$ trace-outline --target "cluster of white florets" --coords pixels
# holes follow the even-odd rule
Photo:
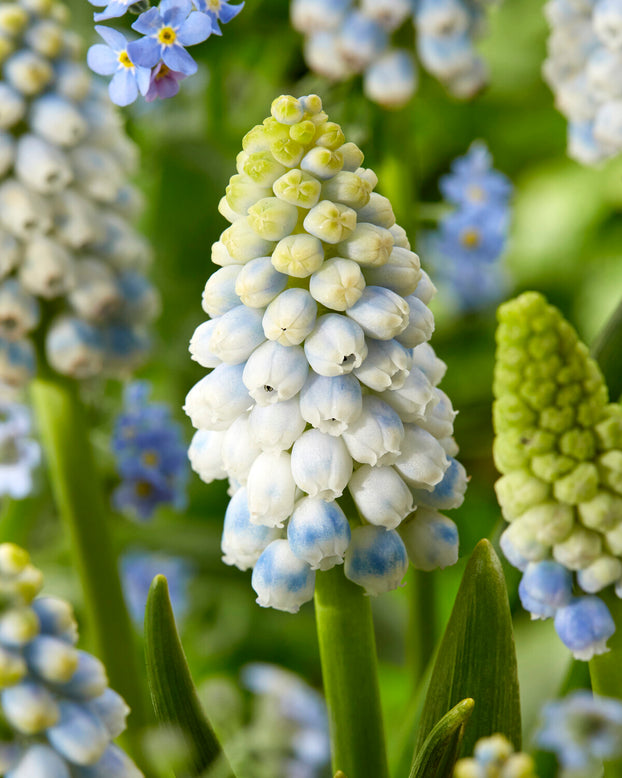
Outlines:
[[[111,742],[125,730],[129,709],[121,697],[109,688],[105,670],[101,662],[89,653],[76,649],[78,631],[71,606],[66,601],[53,597],[36,597],[44,581],[41,572],[30,563],[28,553],[11,543],[0,544],[0,713],[4,726],[0,752],[0,775],[12,778],[142,778],[142,773],[125,753]],[[7,731],[13,736],[7,740]]]
[[[549,0],[545,8],[552,31],[548,41],[548,57],[544,65],[544,76],[555,95],[556,107],[568,118],[568,154],[584,164],[595,164],[622,151],[622,88],[619,75],[622,64],[622,4],[616,0]]]
[[[291,17],[293,26],[305,36],[304,58],[311,69],[332,80],[341,81],[359,74],[363,75],[363,89],[368,98],[386,107],[403,106],[412,96],[418,87],[418,76],[413,47],[406,48],[396,45],[392,35],[409,23],[416,31],[417,56],[424,68],[443,83],[450,92],[460,98],[472,97],[487,81],[487,68],[474,47],[485,26],[485,7],[496,0],[368,0],[291,0]]]
[[[50,365],[61,373],[82,379],[102,372],[123,373],[133,368],[146,350],[145,326],[158,310],[158,296],[143,274],[151,251],[127,221],[140,207],[139,195],[126,178],[135,165],[136,149],[124,133],[120,117],[81,62],[80,42],[65,29],[67,9],[54,0],[21,0],[0,4],[0,380],[13,386],[22,384],[35,372],[35,349],[30,338],[43,322],[45,329],[45,352]]]
[[[457,560],[458,537],[455,524],[437,511],[461,505],[466,484],[465,470],[454,458],[458,450],[453,435],[454,410],[448,397],[437,387],[446,369],[428,343],[435,325],[428,303],[435,291],[385,197],[373,191],[378,180],[372,170],[362,168],[363,154],[355,144],[346,142],[340,126],[328,120],[318,96],[282,96],[273,102],[272,115],[245,135],[237,166],[219,210],[231,223],[212,248],[212,260],[222,267],[207,280],[202,306],[211,318],[198,327],[189,346],[194,359],[212,370],[188,393],[185,409],[197,430],[189,451],[192,464],[204,481],[229,477],[232,498],[227,511],[222,544],[224,561],[244,569],[254,566],[253,583],[260,604],[293,611],[313,596],[315,572],[345,562],[345,575],[374,594],[399,586],[410,559],[421,570],[444,566]],[[352,528],[338,501],[348,489],[360,519]]]

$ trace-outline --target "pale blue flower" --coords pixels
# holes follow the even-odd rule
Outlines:
[[[399,49],[394,49],[388,51],[369,65],[364,73],[363,87],[366,96],[383,107],[401,107],[408,102],[416,90],[418,81],[415,62],[410,52]]]
[[[557,610],[554,617],[556,630],[561,640],[572,652],[575,658],[587,661],[596,655],[604,653],[608,650],[606,645],[607,641],[615,632],[615,625],[607,606],[598,596],[583,596],[574,599],[567,605]]]
[[[562,766],[570,770],[592,770],[596,775],[603,760],[607,761],[622,756],[622,704],[619,700],[597,696],[586,690],[577,690],[564,698],[547,704],[542,710],[542,722],[536,734],[536,743],[542,750],[554,752]]]
[[[163,554],[138,551],[128,551],[121,558],[121,573],[124,592],[130,613],[137,626],[142,627],[148,594],[152,581],[157,574],[166,576],[171,601],[177,622],[181,623],[187,614],[189,606],[188,591],[192,570],[187,560],[181,557],[170,556]]]
[[[560,564],[552,560],[545,560],[538,562],[530,563],[526,569],[519,585],[519,594],[523,607],[532,614],[532,618],[548,618],[553,617],[558,609],[569,604],[572,598],[572,573]]]
[[[383,527],[369,525],[357,527],[353,530],[350,544],[346,553],[344,571],[347,578],[365,589],[367,594],[375,595],[389,591],[400,585],[408,567],[408,558],[406,548],[398,533],[394,530],[388,530]]]
[[[124,15],[128,9],[133,4],[133,0],[89,0],[93,6],[106,6],[103,12],[94,13],[94,21],[98,22],[120,17]]]
[[[346,516],[335,501],[327,502],[321,499],[308,497],[299,501],[296,506],[287,526],[287,537],[290,547],[294,554],[310,565],[312,569],[327,570],[343,562],[343,556],[350,541],[351,531]]]
[[[240,488],[232,497],[226,509],[221,546],[223,554],[223,560],[226,564],[233,565],[243,570],[253,567],[262,553],[271,542],[281,536],[282,532],[279,528],[251,523],[246,488]]]
[[[297,613],[301,605],[313,598],[315,579],[315,574],[307,563],[296,557],[285,539],[278,539],[271,542],[262,553],[257,561],[253,570],[251,582],[254,589],[258,596],[256,601],[263,607],[272,607],[292,613]]]
[[[137,67],[130,58],[127,51],[128,43],[124,36],[118,31],[108,27],[98,25],[94,28],[104,40],[107,45],[99,44],[92,45],[87,53],[87,64],[92,70],[100,75],[113,75],[108,88],[112,102],[121,106],[129,105],[135,101],[139,92],[144,96],[149,88],[151,72],[148,68]]]
[[[146,36],[129,44],[127,49],[129,57],[139,66],[149,68],[156,66],[161,59],[171,70],[188,75],[197,72],[197,64],[185,50],[185,46],[195,45],[204,41],[214,32],[214,21],[206,14],[192,10],[192,0],[163,0],[157,8],[151,8],[140,16],[131,28]]]
[[[245,4],[244,2],[237,4],[232,3],[228,0],[194,0],[194,4],[198,10],[204,12],[212,21],[212,30],[214,34],[222,35],[218,22],[225,24],[229,22],[241,12]]]
[[[439,187],[446,201],[458,206],[465,206],[472,205],[476,206],[508,204],[512,193],[512,184],[506,176],[492,167],[492,156],[483,142],[473,142],[467,154],[454,160],[451,166],[451,173],[442,177],[439,182]]]

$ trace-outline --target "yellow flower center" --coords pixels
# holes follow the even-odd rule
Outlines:
[[[159,458],[157,452],[151,451],[145,451],[143,454],[143,462],[148,466],[154,466],[158,464]]]
[[[177,36],[175,30],[169,26],[165,26],[160,29],[158,33],[158,40],[161,44],[166,45],[172,45],[175,41]]]
[[[119,53],[118,60],[124,68],[133,68],[134,66],[128,55],[126,50],[124,50]]]
[[[158,71],[155,76],[155,80],[158,81],[167,76],[171,71],[164,63],[162,63],[159,70]]]
[[[480,244],[480,235],[479,231],[473,228],[465,230],[462,234],[461,239],[462,244],[467,248],[477,248]]]
[[[145,481],[137,481],[135,487],[136,493],[138,497],[145,498],[149,497],[153,491],[151,484]]]
[[[221,5],[221,0],[208,0],[207,5],[208,8],[213,11],[217,11],[220,9]]]
[[[486,194],[484,190],[479,186],[475,185],[471,185],[467,190],[467,194],[469,199],[473,202],[483,202],[486,198]]]

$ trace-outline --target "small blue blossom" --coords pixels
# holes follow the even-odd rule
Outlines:
[[[87,65],[96,73],[100,75],[112,75],[109,87],[110,98],[116,105],[125,106],[135,102],[139,92],[144,96],[149,88],[151,73],[148,68],[137,67],[130,58],[127,51],[128,44],[124,36],[119,31],[100,25],[94,28],[107,44],[96,44],[90,47],[87,54]]]
[[[22,499],[29,495],[32,490],[32,469],[40,463],[41,453],[39,444],[28,437],[31,425],[29,412],[26,406],[16,403],[3,402],[0,405],[0,495],[7,495],[15,499]]]
[[[130,613],[136,624],[140,627],[143,622],[145,607],[150,586],[155,576],[161,574],[167,578],[169,593],[176,618],[179,622],[184,618],[188,610],[188,587],[191,575],[191,565],[183,558],[159,554],[134,551],[124,554],[121,560],[121,571],[123,587]]]
[[[519,594],[523,607],[531,613],[533,619],[553,617],[558,608],[568,605],[572,598],[572,573],[562,565],[552,559],[528,564],[519,585]]]
[[[465,156],[456,158],[451,166],[452,173],[441,177],[439,184],[440,189],[446,201],[458,206],[498,204],[508,204],[512,191],[512,185],[508,178],[500,172],[493,169],[491,154],[482,142],[474,142]]]
[[[128,45],[128,53],[131,60],[141,67],[154,68],[161,59],[170,70],[188,75],[194,74],[198,68],[197,64],[186,51],[184,47],[204,42],[214,31],[214,23],[211,17],[204,13],[192,10],[192,0],[162,0],[159,7],[150,9],[140,16],[131,28],[146,36]]]
[[[593,656],[608,652],[607,641],[615,632],[615,624],[607,606],[598,596],[583,596],[574,599],[567,605],[556,611],[554,621],[556,630],[561,640],[572,652],[575,658],[588,662]]]
[[[616,699],[595,696],[588,690],[578,690],[563,699],[552,702],[545,706],[542,712],[542,723],[536,734],[536,742],[541,749],[554,752],[563,767],[572,770],[590,770],[589,775],[596,775],[603,760],[618,759],[622,754],[622,702]]]
[[[120,17],[123,16],[135,0],[89,0],[93,6],[106,6],[102,12],[94,14],[94,20],[98,22]]]
[[[136,382],[128,387],[125,397],[125,410],[116,421],[111,444],[117,461],[117,469],[123,481],[112,496],[116,508],[133,514],[140,519],[149,519],[160,504],[169,504],[179,511],[185,505],[186,497],[185,490],[188,473],[186,446],[181,433],[181,427],[170,416],[170,409],[162,404],[148,402],[149,386],[146,382]]]
[[[452,174],[440,178],[440,189],[447,201],[457,207],[441,220],[437,231],[427,236],[435,256],[436,280],[447,288],[449,298],[453,297],[457,307],[465,310],[479,308],[497,300],[502,296],[507,283],[504,272],[498,262],[505,248],[509,229],[511,184],[504,175],[492,169],[490,155],[483,143],[475,142],[468,153],[452,162]]]
[[[237,4],[233,4],[226,0],[194,0],[194,4],[199,11],[206,13],[212,21],[212,32],[217,35],[222,35],[218,22],[225,24],[229,22],[241,12],[245,4],[244,2]]]

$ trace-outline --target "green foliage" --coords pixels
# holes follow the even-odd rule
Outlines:
[[[466,568],[443,639],[440,646],[429,686],[419,729],[417,750],[419,751],[436,724],[451,707],[468,697],[476,702],[460,751],[461,756],[471,754],[477,739],[496,733],[504,734],[518,750],[521,745],[521,717],[515,648],[507,592],[500,563],[490,543],[482,539],[475,549]]]
[[[210,769],[217,770],[218,778],[234,778],[233,773],[228,766],[222,750],[209,722],[202,711],[178,634],[169,597],[166,577],[159,575],[154,580],[150,590],[145,617],[145,654],[150,690],[155,713],[159,722],[180,733],[185,742],[188,758],[188,766],[178,777],[197,778]]]
[[[465,729],[472,714],[475,704],[473,699],[467,698],[458,703],[437,723],[427,737],[421,748],[415,755],[409,778],[451,778],[454,766],[457,760]]]

